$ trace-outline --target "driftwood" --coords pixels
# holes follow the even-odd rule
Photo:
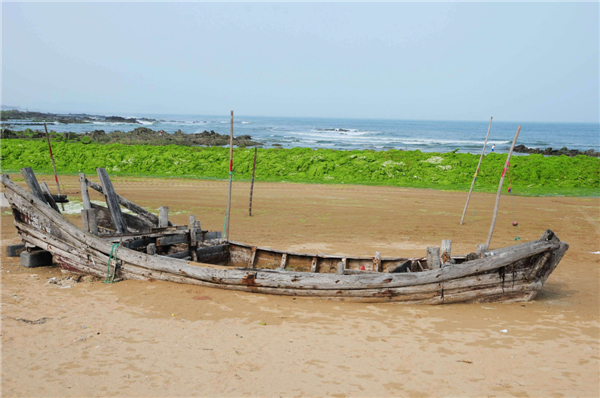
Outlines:
[[[146,254],[160,252],[155,241],[168,242],[171,235],[181,235],[189,242],[190,228],[180,227],[163,228],[148,234],[127,234],[99,237],[77,227],[39,198],[1,176],[0,181],[6,186],[6,196],[14,210],[16,228],[26,243],[52,252],[56,261],[65,270],[102,276],[106,276],[106,265],[113,242],[123,242],[117,251],[118,265],[114,270],[117,279],[162,280],[235,290],[274,294],[344,299],[368,302],[391,302],[437,304],[456,302],[519,301],[532,299],[543,285],[569,247],[551,231],[546,231],[539,240],[487,252],[486,256],[468,262],[464,256],[452,255],[453,264],[421,271],[424,258],[405,258],[381,257],[382,272],[374,272],[374,257],[321,255],[275,250],[227,241],[214,246],[206,241],[195,251],[199,262],[191,262],[173,257],[190,257],[189,249],[166,255]],[[405,272],[393,273],[388,272],[406,263]]]

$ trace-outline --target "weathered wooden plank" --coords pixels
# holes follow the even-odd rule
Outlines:
[[[203,241],[208,240],[221,239],[222,237],[222,232],[220,231],[211,231],[213,232],[202,231],[202,239]]]
[[[486,252],[488,248],[487,245],[483,244],[479,244],[477,247],[477,253],[479,258],[483,258],[484,257]]]
[[[431,246],[432,247],[427,247],[427,263],[428,267],[430,270],[434,270],[441,267],[440,250],[440,248]]]
[[[347,259],[343,257],[342,261],[338,262],[337,267],[337,274],[340,275],[344,275],[347,263]]]
[[[318,257],[313,257],[311,264],[311,273],[317,273],[318,271]]]
[[[380,252],[376,252],[373,261],[373,265],[372,269],[373,271],[382,272],[383,270],[383,265]]]
[[[48,204],[55,210],[60,213],[60,211],[49,189],[49,188],[45,182],[40,183],[40,188]]]
[[[106,170],[103,168],[97,168],[97,173],[101,183],[103,192],[111,217],[113,225],[117,233],[127,233],[128,229],[122,213],[118,199]]]
[[[189,250],[191,257],[193,261],[197,261],[197,256],[196,252],[197,248],[196,227],[196,220],[195,215],[190,215],[189,218],[189,229],[190,233],[189,235],[190,239],[189,244]]]
[[[98,230],[97,209],[83,209],[81,212],[84,230],[93,234],[94,235],[98,236],[99,232]]]
[[[441,263],[444,265],[450,264],[452,258],[451,255],[452,241],[450,240],[442,240],[441,247]]]
[[[147,254],[151,255],[155,255],[157,252],[157,245],[154,243],[149,243],[147,247]]]
[[[81,173],[79,173],[79,178],[81,193],[84,209],[91,209],[91,201],[89,195],[87,181],[85,174]]]
[[[29,189],[34,196],[42,201],[42,203],[48,204],[48,203],[43,193],[35,175],[30,167],[26,167],[21,169],[21,173],[25,180]]]
[[[249,262],[248,260],[248,268],[255,268],[255,263],[257,247],[255,246],[253,246],[251,250]]]
[[[157,246],[163,246],[179,244],[184,243],[189,243],[189,235],[187,234],[179,234],[177,235],[171,235],[158,238],[156,241]]]
[[[167,206],[160,206],[159,209],[159,216],[158,227],[161,228],[167,227],[169,224],[168,217],[169,207]]]
[[[164,255],[164,257],[167,257],[181,259],[191,259],[191,256],[189,255],[189,251],[185,250],[187,251],[185,251],[174,253]]]
[[[282,256],[280,266],[279,268],[283,270],[285,270],[285,269],[287,265],[287,253],[284,253]]]

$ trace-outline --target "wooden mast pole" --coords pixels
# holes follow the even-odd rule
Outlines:
[[[249,208],[249,215],[251,218],[252,214],[252,206],[253,188],[255,177],[255,173],[257,154],[257,148],[255,145],[254,157],[252,173],[251,187],[250,189]]]
[[[502,173],[498,189],[497,194],[493,217],[488,237],[486,243],[486,245],[489,249],[494,230],[498,212],[501,194],[504,178],[509,166],[510,159],[514,149],[518,136],[520,132],[521,126],[519,125],[516,133],[511,147]]]
[[[233,176],[232,172],[233,166],[233,133],[234,113],[232,109],[231,114],[230,139],[230,154],[229,177],[229,186],[227,208],[226,216],[225,239],[229,241],[230,214],[231,205],[232,185],[232,180]]]
[[[473,179],[467,198],[465,206],[461,218],[460,225],[464,225],[464,220],[467,210],[471,195],[477,178],[478,172],[484,156],[487,143],[492,123],[493,116],[491,117],[487,133],[482,151]]]
[[[55,179],[58,190],[58,195],[62,195],[57,175],[57,172],[54,159],[53,154],[51,147],[50,139],[46,123],[44,123],[45,131],[48,145],[49,149],[50,157],[51,159],[54,172]],[[64,203],[61,202],[61,206],[63,211],[65,210],[64,207]]]

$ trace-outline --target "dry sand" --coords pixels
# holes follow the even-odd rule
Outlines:
[[[126,281],[111,285],[85,279],[48,284],[50,277],[65,278],[57,268],[26,269],[4,254],[5,245],[19,243],[11,216],[2,211],[2,297],[2,396],[395,396],[599,396],[599,319],[600,255],[589,253],[599,251],[599,199],[595,198],[513,198],[522,241],[536,239],[549,227],[572,246],[535,301],[527,303],[430,306],[404,306],[396,304],[365,304],[251,294],[161,282]],[[424,255],[426,245],[438,245],[442,239],[453,239],[455,253],[471,252],[486,239],[495,195],[475,193],[465,226],[458,225],[466,193],[384,187],[260,183],[255,186],[253,218],[247,217],[249,183],[235,183],[231,229],[232,239],[275,248],[327,253],[402,255]],[[195,214],[206,230],[221,230],[227,182],[168,179],[114,178],[114,186],[119,193],[140,204],[154,209],[168,204],[173,222],[187,224],[188,214]],[[492,248],[515,244],[510,197],[503,197]],[[68,195],[80,197],[76,177],[62,177]],[[22,321],[46,318],[45,323],[31,324]],[[80,226],[79,215],[68,216]],[[52,187],[52,176],[41,177]]]

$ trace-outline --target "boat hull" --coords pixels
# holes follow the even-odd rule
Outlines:
[[[533,299],[557,265],[569,246],[548,229],[539,240],[488,252],[486,257],[421,272],[396,273],[382,272],[359,272],[355,270],[350,274],[340,274],[334,271],[305,272],[283,268],[269,269],[261,268],[261,261],[254,262],[254,254],[259,250],[263,259],[283,255],[278,250],[258,249],[250,245],[224,241],[219,244],[228,248],[229,265],[208,264],[149,254],[121,246],[116,250],[115,278],[119,279],[158,280],[257,293],[348,300],[366,302],[394,302],[412,304],[443,304],[461,302],[503,302],[526,301]],[[66,271],[106,277],[107,264],[114,243],[83,230],[24,189],[15,184],[3,175],[1,180],[6,189],[5,194],[12,208],[18,233],[27,244],[47,250],[52,253],[56,262]],[[306,265],[318,260],[322,264],[330,262],[327,257],[300,253],[289,254],[290,261]],[[373,260],[356,258],[356,264]],[[405,259],[386,259],[391,264]],[[249,260],[252,266],[242,266]]]

